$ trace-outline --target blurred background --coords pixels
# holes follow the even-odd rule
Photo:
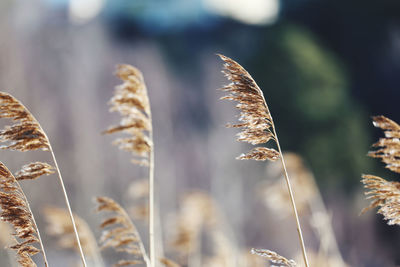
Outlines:
[[[246,68],[263,90],[275,122],[282,148],[297,154],[288,154],[294,165],[293,177],[299,168],[310,179],[308,187],[295,186],[296,195],[305,198],[301,219],[305,229],[305,240],[310,252],[324,253],[344,262],[329,265],[323,260],[318,266],[365,266],[395,266],[400,264],[400,227],[387,225],[373,210],[359,217],[360,210],[367,205],[360,182],[361,173],[377,174],[392,180],[397,179],[376,160],[367,158],[366,153],[382,133],[371,125],[371,115],[384,115],[400,123],[400,89],[400,2],[393,0],[372,1],[316,0],[47,0],[0,0],[0,90],[11,93],[25,104],[40,122],[50,138],[70,195],[73,210],[88,222],[95,235],[99,236],[98,225],[101,217],[94,212],[93,196],[101,195],[110,196],[129,209],[138,204],[132,197],[132,183],[146,177],[146,169],[130,163],[130,155],[111,145],[113,138],[99,133],[119,120],[118,114],[109,114],[107,103],[119,81],[113,75],[117,63],[132,64],[142,70],[148,87],[154,120],[156,164],[157,197],[160,213],[158,239],[163,241],[165,255],[185,266],[257,266],[227,255],[235,255],[252,247],[267,248],[296,260],[299,250],[294,221],[278,193],[285,189],[281,183],[279,163],[267,164],[260,162],[236,161],[235,157],[251,148],[235,141],[235,130],[224,128],[225,123],[234,121],[237,114],[232,103],[218,100],[223,94],[216,90],[227,83],[221,72],[222,62],[215,54],[221,53],[234,59]],[[215,236],[207,237],[210,232],[205,223],[196,252],[183,253],[176,247],[177,217],[189,196],[212,199],[213,206],[218,206],[219,222],[210,223],[223,229],[224,245]],[[23,184],[39,223],[39,228],[47,232],[42,209],[47,205],[65,206],[55,175]],[[57,248],[57,238],[44,234],[51,266],[73,266],[79,259],[75,252]],[[27,162],[50,158],[45,152],[24,153],[0,151],[1,160],[14,172]],[[103,255],[106,267],[119,256],[107,249]],[[144,240],[148,240],[146,222],[138,220],[137,224]],[[11,266],[6,251],[1,251],[0,266]],[[231,260],[230,264],[218,262],[214,258],[223,254]],[[195,214],[203,211],[191,208]]]

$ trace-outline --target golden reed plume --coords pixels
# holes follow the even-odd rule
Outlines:
[[[254,247],[251,251],[251,253],[262,257],[266,258],[274,264],[273,266],[282,267],[293,267],[297,266],[296,262],[293,260],[289,260],[273,251],[268,250],[264,249],[254,249]]]
[[[400,173],[400,125],[393,121],[383,116],[373,116],[373,122],[374,126],[380,128],[384,131],[385,137],[378,140],[379,141],[372,145],[377,148],[377,150],[368,152],[368,156],[375,158],[379,158],[385,163],[387,168],[396,173]]]
[[[372,200],[369,206],[363,209],[362,212],[363,213],[370,209],[378,207],[378,213],[383,215],[385,220],[387,220],[389,225],[400,224],[400,183],[398,182],[388,181],[380,177],[372,175],[362,175],[362,180],[360,181],[364,184],[364,188],[370,190],[366,192],[367,198]],[[379,139],[373,146],[377,148],[377,150],[368,152],[368,156],[375,158],[380,158],[385,163],[387,168],[396,173],[400,173],[400,125],[393,121],[383,116],[376,116],[372,118],[374,126],[384,130],[385,137]]]
[[[169,259],[165,258],[161,258],[160,261],[165,267],[179,267],[181,266],[177,263]]]
[[[274,126],[271,115],[265,101],[263,94],[261,90],[246,70],[235,61],[222,55],[219,55],[225,63],[223,73],[232,82],[221,89],[229,94],[220,99],[224,99],[238,102],[236,106],[240,111],[239,123],[235,124],[228,124],[227,127],[232,128],[242,128],[241,132],[237,134],[237,140],[255,145],[265,144],[271,140],[276,141],[276,134],[274,130]],[[250,151],[237,157],[241,159],[267,160],[276,161],[280,156],[279,152],[272,148],[260,147],[255,147]]]
[[[152,147],[152,142],[148,134],[152,129],[150,107],[148,96],[142,73],[135,67],[128,65],[118,65],[116,74],[124,83],[116,87],[114,95],[110,101],[111,108],[110,109],[111,112],[118,111],[122,117],[120,124],[109,128],[103,133],[110,134],[120,132],[126,133],[131,136],[125,138],[118,138],[113,142],[121,149],[132,153],[133,157],[132,162],[141,165],[149,165],[149,158]]]
[[[30,257],[42,251],[46,267],[48,265],[42,241],[41,242],[40,234],[28,202],[18,182],[12,174],[1,161],[0,163],[0,203],[1,211],[0,216],[1,220],[10,223],[14,229],[17,243],[9,248],[16,250],[18,259],[17,260],[21,266],[30,266],[28,267],[37,266]],[[33,244],[40,244],[41,249],[36,248]]]
[[[60,208],[49,206],[44,209],[45,218],[47,222],[47,226],[46,230],[49,235],[56,236],[58,239],[58,245],[63,248],[76,250],[79,254],[79,248],[75,238],[74,230],[71,222],[69,219],[69,214],[67,210]],[[74,214],[74,216],[82,247],[85,255],[92,260],[95,266],[103,266],[103,265],[96,239],[87,222],[82,218]]]
[[[22,169],[15,174],[15,177],[18,181],[23,180],[32,180],[37,178],[43,175],[49,175],[54,173],[55,172],[53,167],[47,163],[41,162],[33,162],[35,163],[30,163],[23,166]]]
[[[149,170],[149,220],[149,249],[151,266],[154,267],[156,262],[155,241],[154,228],[155,230],[154,177],[154,150],[153,139],[152,118],[149,98],[143,76],[140,70],[130,65],[117,65],[116,75],[124,82],[115,88],[115,92],[109,103],[111,105],[110,112],[118,111],[122,117],[121,122],[117,125],[109,128],[104,133],[109,134],[122,132],[128,134],[129,137],[116,139],[113,143],[121,149],[132,153],[133,157],[132,162],[139,165],[148,166]]]
[[[263,161],[268,160],[274,161],[280,158],[284,173],[287,186],[296,223],[298,235],[305,264],[306,267],[309,266],[301,228],[292,189],[278,138],[272,116],[269,110],[262,91],[247,71],[239,64],[226,56],[218,55],[224,62],[224,67],[223,74],[232,82],[221,89],[229,94],[220,99],[224,99],[237,102],[236,107],[240,112],[239,123],[226,125],[228,127],[241,128],[241,132],[238,133],[238,141],[246,142],[255,145],[265,144],[271,140],[275,142],[278,150],[261,146],[255,147],[250,151],[238,157],[238,159],[250,159]]]
[[[102,222],[100,226],[102,230],[102,235],[100,239],[101,249],[110,247],[118,252],[122,252],[133,255],[136,258],[132,260],[121,260],[114,265],[115,267],[122,266],[141,264],[143,259],[148,267],[150,266],[150,262],[139,234],[135,226],[124,209],[116,202],[112,199],[107,197],[97,197],[96,200],[98,204],[97,211],[111,212],[114,214]]]
[[[0,118],[4,118],[11,119],[15,124],[5,126],[4,128],[0,130],[0,143],[5,144],[0,147],[2,149],[8,149],[22,151],[28,151],[40,149],[51,153],[56,170],[58,175],[59,181],[63,191],[65,202],[67,206],[74,229],[77,242],[80,249],[80,254],[83,266],[86,266],[84,255],[80,243],[78,234],[66,191],[64,184],[52,147],[46,134],[38,122],[25,106],[18,100],[8,93],[0,92]],[[53,173],[52,166],[46,163],[37,162],[23,166],[22,170],[17,173],[17,179],[20,180],[35,179],[44,174],[48,175]]]

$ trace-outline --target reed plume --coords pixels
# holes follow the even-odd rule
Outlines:
[[[64,184],[61,173],[48,137],[38,122],[25,106],[18,100],[8,93],[0,92],[0,118],[6,118],[10,119],[15,123],[6,126],[0,130],[0,143],[4,143],[0,148],[3,149],[8,149],[22,151],[41,150],[50,152],[58,175],[59,180],[64,196],[65,202],[69,212],[70,217],[74,230],[77,242],[80,249],[80,256],[84,267],[86,264],[72,212]],[[44,174],[49,174],[52,172],[52,168],[49,164],[37,162],[24,166],[22,170],[17,174],[18,179],[22,180],[27,179],[34,179]]]
[[[241,130],[237,135],[237,140],[255,145],[267,144],[270,140],[274,141],[278,150],[262,146],[258,146],[246,153],[239,156],[238,159],[251,159],[261,161],[269,160],[274,161],[280,158],[284,173],[287,186],[296,223],[298,235],[306,267],[309,267],[302,232],[291,185],[280,145],[273,120],[262,91],[247,71],[243,67],[233,60],[223,55],[218,55],[224,62],[224,68],[223,72],[227,78],[232,82],[221,89],[228,94],[220,98],[237,102],[236,108],[240,110],[239,123],[235,124],[228,124],[227,127],[234,128],[240,128]]]
[[[41,252],[43,255],[45,266],[48,266],[47,260],[41,237],[32,212],[29,206],[29,204],[23,191],[16,179],[3,163],[0,162],[0,204],[1,210],[0,219],[11,224],[14,228],[17,244],[10,246],[11,249],[16,250],[17,258],[18,263],[22,266],[27,266],[31,267],[36,265],[32,259],[31,256]],[[40,250],[33,245],[38,243],[40,246]]]
[[[151,266],[150,262],[139,234],[135,226],[124,209],[116,202],[110,198],[106,197],[97,197],[96,200],[98,204],[97,211],[100,212],[110,212],[114,214],[102,222],[100,226],[102,230],[102,235],[100,239],[101,249],[108,248],[112,248],[118,252],[123,252],[134,256],[134,260],[121,260],[114,265],[114,267],[141,264],[143,259],[147,266]]]
[[[165,258],[161,258],[160,261],[165,267],[179,267],[181,266],[177,263],[169,259]]]
[[[35,163],[31,163],[24,165],[21,169],[21,170],[16,173],[15,172],[15,177],[18,181],[23,180],[33,180],[43,175],[50,175],[54,173],[55,172],[53,167],[47,163],[41,162],[33,162]]]
[[[254,249],[254,247],[251,251],[251,253],[262,257],[266,258],[273,263],[274,263],[274,265],[274,266],[281,267],[293,267],[297,266],[296,262],[293,260],[289,260],[286,258],[276,253],[276,252],[264,249]],[[275,264],[279,264],[277,265],[275,265]]]
[[[151,264],[154,267],[156,260],[154,231],[155,227],[154,188],[154,150],[153,139],[152,118],[149,100],[147,90],[142,73],[136,68],[130,65],[118,65],[116,75],[124,82],[115,88],[115,92],[109,103],[111,105],[110,112],[118,111],[122,117],[119,124],[111,127],[104,132],[105,134],[120,133],[127,133],[129,137],[115,139],[114,144],[119,146],[120,149],[130,152],[133,156],[132,163],[144,166],[148,166],[149,170],[149,248]]]
[[[378,213],[383,215],[385,220],[387,220],[389,225],[400,224],[400,182],[388,181],[380,177],[372,175],[362,175],[362,182],[367,190],[365,193],[368,199],[372,200],[369,206],[363,209],[361,213],[374,208],[379,208],[377,212]],[[377,150],[368,152],[368,156],[375,158],[380,158],[385,163],[387,168],[396,173],[400,173],[400,125],[393,121],[383,116],[376,116],[372,118],[374,126],[384,130],[385,137],[380,139],[372,146],[378,149]]]
[[[387,168],[396,173],[400,173],[400,125],[393,121],[383,116],[373,116],[373,122],[374,126],[384,130],[385,137],[378,140],[372,147],[379,148],[374,151],[369,151],[368,156],[375,158],[379,158],[385,163]]]
[[[45,218],[47,222],[47,226],[46,230],[48,234],[54,236],[58,238],[58,245],[63,248],[76,250],[79,254],[79,248],[75,238],[74,230],[70,220],[69,219],[69,215],[67,210],[60,208],[49,206],[44,209]],[[95,266],[101,266],[103,265],[96,239],[87,222],[82,218],[74,214],[74,216],[82,247],[84,252],[87,257],[92,259]]]

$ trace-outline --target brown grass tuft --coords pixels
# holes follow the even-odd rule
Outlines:
[[[80,248],[80,254],[83,265],[86,266],[85,258],[79,241],[79,238],[69,201],[60,170],[57,163],[54,152],[47,136],[38,122],[26,107],[19,101],[8,93],[0,92],[0,118],[5,118],[12,119],[15,123],[10,126],[5,126],[4,129],[0,130],[0,143],[6,143],[0,147],[2,149],[7,149],[23,151],[27,151],[40,149],[51,152],[55,168],[57,172],[59,180],[63,193],[66,205],[68,209],[78,245]],[[51,166],[45,163],[32,163],[34,164],[24,166],[23,170],[19,173],[23,176],[19,179],[34,179],[43,174],[50,174],[51,170]]]
[[[179,267],[181,266],[177,263],[169,259],[165,258],[161,258],[160,261],[164,266],[169,267]]]
[[[115,88],[115,92],[109,103],[111,105],[110,112],[118,111],[122,117],[122,119],[119,125],[113,126],[103,133],[108,134],[121,132],[129,135],[129,137],[115,139],[114,144],[119,146],[120,149],[130,152],[133,156],[132,163],[144,166],[148,166],[149,172],[149,184],[148,182],[149,194],[148,196],[149,200],[148,216],[149,224],[149,249],[151,262],[151,266],[154,267],[156,260],[155,237],[155,212],[154,189],[154,148],[153,139],[152,118],[149,100],[147,90],[142,73],[136,68],[130,65],[118,65],[116,74],[124,83]],[[142,214],[146,209],[141,209]]]
[[[0,149],[9,149],[23,151],[42,149],[43,150],[49,150],[49,143],[45,134],[39,124],[29,111],[16,99],[12,96],[4,92],[0,92],[0,118],[7,118],[11,119],[15,122],[13,125],[4,127],[0,132],[0,142],[5,144]]]
[[[304,241],[293,192],[289,177],[286,168],[285,163],[273,120],[262,91],[258,86],[249,73],[239,64],[233,60],[223,55],[218,55],[225,62],[223,72],[231,83],[221,89],[229,94],[221,98],[237,102],[236,108],[240,110],[239,124],[230,124],[226,127],[241,128],[242,130],[238,134],[237,140],[249,143],[253,145],[265,144],[271,140],[275,142],[277,149],[262,147],[256,147],[247,153],[238,157],[238,159],[250,159],[263,161],[267,160],[274,161],[280,159],[284,173],[293,213],[296,221],[296,226],[305,266],[309,267]]]
[[[373,116],[373,122],[374,126],[380,128],[384,131],[385,137],[378,140],[379,141],[372,145],[377,148],[377,150],[368,152],[368,156],[375,158],[379,158],[385,163],[387,168],[396,173],[400,173],[400,125],[393,121],[383,116]]]
[[[385,220],[388,220],[388,225],[393,225],[395,224],[400,225],[400,183],[388,181],[380,177],[372,175],[362,175],[362,180],[360,181],[364,184],[364,188],[370,190],[364,193],[367,195],[367,199],[373,200],[372,201],[369,206],[363,209],[361,213],[364,213],[369,210],[375,208],[379,208],[377,212],[383,215]]]
[[[379,208],[377,212],[378,213],[383,215],[385,220],[387,220],[389,225],[400,224],[400,183],[396,182],[388,181],[380,177],[372,175],[362,175],[362,182],[367,190],[365,194],[367,198],[372,200],[369,206],[363,209],[361,213],[374,208]],[[387,168],[396,173],[400,173],[400,126],[395,122],[383,116],[377,116],[373,117],[373,125],[384,130],[385,137],[378,140],[373,146],[379,149],[369,152],[368,156],[375,158],[380,158],[385,163]]]
[[[63,248],[72,249],[76,250],[79,254],[79,248],[75,236],[74,230],[71,222],[69,218],[69,214],[67,210],[61,208],[53,207],[45,207],[44,212],[45,218],[47,222],[47,234],[58,237],[58,245]],[[86,221],[75,214],[74,213],[74,217],[76,221],[77,228],[80,238],[81,244],[85,254],[90,258],[94,259],[99,256],[99,249],[97,245],[95,237]]]
[[[251,251],[251,253],[262,257],[266,258],[273,263],[279,265],[275,265],[273,266],[282,267],[292,267],[297,266],[296,262],[293,260],[289,260],[273,251],[268,250],[264,249],[254,249],[254,247]]]
[[[40,162],[35,162],[33,163],[27,164],[22,167],[22,169],[15,174],[15,178],[18,180],[32,180],[37,178],[43,175],[49,175],[55,173],[54,168],[50,165],[48,163]]]
[[[219,56],[225,63],[223,73],[232,82],[221,89],[229,94],[220,99],[224,99],[237,102],[236,108],[240,110],[239,124],[228,124],[227,127],[234,128],[242,128],[241,132],[237,134],[237,140],[255,145],[265,144],[271,140],[276,141],[276,135],[273,130],[274,126],[271,115],[268,108],[261,90],[248,72],[243,67],[233,60],[220,54]],[[256,147],[249,152],[238,157],[240,159],[269,160],[274,161],[279,158],[279,153],[275,149],[262,147]]]
[[[189,194],[186,194],[182,201],[179,213],[177,215],[174,223],[176,232],[171,243],[172,248],[187,256],[200,249],[198,246],[202,231],[203,228],[215,225],[218,215],[214,201],[207,195],[201,192],[194,192]]]
[[[102,249],[112,247],[115,251],[127,253],[132,255],[136,258],[132,260],[122,260],[113,266],[122,266],[142,263],[141,259],[143,259],[149,267],[150,262],[139,234],[135,226],[123,208],[116,202],[110,198],[106,197],[97,197],[96,200],[98,204],[97,211],[99,212],[103,211],[112,212],[112,216],[107,218],[101,223],[100,227],[102,230],[102,235],[100,239],[101,247]]]
[[[46,266],[47,266],[47,261],[45,257],[43,246],[38,229],[26,198],[18,182],[12,174],[1,161],[0,164],[0,201],[1,211],[0,216],[1,220],[10,223],[14,228],[17,244],[10,246],[11,249],[16,250],[18,259],[16,260],[23,266],[37,266],[30,257],[40,252],[43,253]],[[40,244],[42,249],[37,248],[32,244]]]
[[[148,133],[152,131],[150,105],[142,73],[136,68],[130,65],[118,65],[116,74],[124,83],[115,88],[115,93],[110,102],[111,107],[110,112],[118,111],[122,117],[120,124],[109,128],[103,133],[108,134],[121,132],[131,135],[127,138],[119,138],[115,140],[114,144],[119,146],[120,149],[131,152],[134,157],[132,160],[133,163],[146,166],[149,165],[149,157],[152,146],[152,142],[149,137]]]

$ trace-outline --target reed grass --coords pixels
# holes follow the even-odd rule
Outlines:
[[[147,90],[142,73],[136,68],[130,65],[118,65],[116,74],[124,83],[115,88],[115,93],[110,102],[111,107],[109,111],[118,111],[122,117],[120,124],[109,128],[104,133],[109,134],[123,132],[130,136],[126,138],[119,138],[115,140],[114,144],[118,145],[120,149],[130,152],[133,156],[132,163],[148,167],[149,171],[149,236],[150,266],[154,267],[156,261],[155,236],[154,232],[155,228],[154,177],[154,148],[151,110]]]
[[[245,160],[252,160],[263,161],[267,160],[274,161],[280,159],[284,172],[285,179],[290,198],[293,214],[295,218],[298,235],[305,265],[307,267],[309,266],[302,232],[293,192],[289,177],[287,172],[285,163],[273,120],[262,91],[258,86],[249,73],[239,64],[233,60],[223,55],[218,55],[224,62],[224,68],[223,72],[227,78],[231,83],[220,89],[228,94],[220,98],[222,99],[237,102],[236,107],[240,112],[239,123],[233,124],[228,124],[227,127],[232,128],[240,128],[241,130],[237,135],[237,141],[246,142],[255,145],[261,145],[273,141],[276,145],[278,150],[261,146],[257,146],[248,152],[239,156],[238,159]]]
[[[7,168],[4,164],[0,162],[0,206],[2,210],[0,214],[0,217],[2,221],[10,223],[13,227],[15,232],[15,236],[20,240],[16,240],[17,244],[10,246],[11,249],[16,250],[18,259],[17,260],[20,265],[30,267],[36,266],[31,257],[40,252],[43,256],[45,266],[49,266],[40,233],[33,214],[29,205],[29,203],[22,189],[17,180]],[[40,244],[40,249],[36,248],[33,244]]]
[[[51,153],[53,161],[63,193],[65,202],[70,216],[80,253],[81,260],[84,267],[86,267],[85,257],[80,243],[79,236],[76,228],[76,224],[73,216],[68,197],[57,161],[49,139],[39,123],[26,107],[18,100],[8,93],[0,92],[0,118],[7,118],[12,120],[14,124],[5,127],[0,132],[0,143],[4,143],[0,148],[21,151],[30,151],[40,149]],[[33,179],[39,177],[39,174],[50,174],[51,170],[51,166],[46,163],[33,163],[25,166],[19,173],[20,179]]]
[[[139,233],[136,227],[124,209],[116,202],[112,199],[107,197],[97,197],[96,202],[98,203],[97,212],[109,212],[113,214],[102,222],[100,226],[102,230],[102,235],[100,239],[101,249],[110,247],[117,251],[129,254],[134,256],[134,259],[127,260],[122,259],[112,266],[116,267],[130,265],[141,264],[143,259],[147,266],[151,266],[151,263],[145,249]]]
[[[361,181],[367,190],[365,194],[369,200],[372,200],[369,206],[363,209],[361,213],[363,213],[371,209],[378,208],[378,213],[383,215],[385,220],[387,220],[389,225],[400,225],[400,182],[393,181],[389,181],[379,176],[364,174]],[[385,163],[385,167],[395,173],[400,174],[400,125],[386,117],[382,116],[376,116],[372,118],[374,126],[383,130],[385,137],[380,138],[373,146],[377,150],[373,150],[368,153],[368,156],[381,159],[382,162]]]

